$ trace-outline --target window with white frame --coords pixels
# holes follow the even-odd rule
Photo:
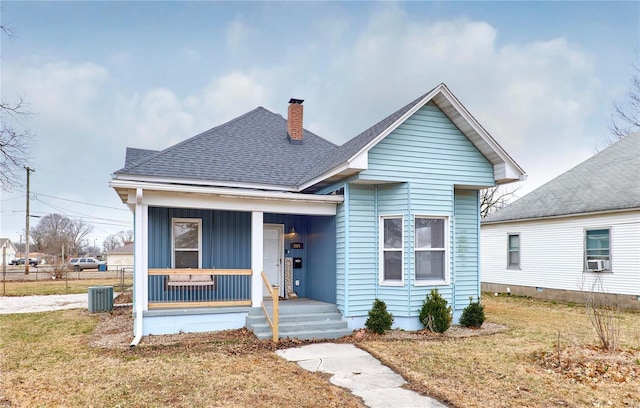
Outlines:
[[[507,267],[511,269],[520,269],[520,234],[508,234],[508,245],[507,243],[508,260]]]
[[[201,219],[192,219],[174,218],[172,224],[172,242],[173,268],[192,268],[196,269],[200,268],[201,260]]]
[[[380,225],[382,226],[381,241],[381,256],[382,262],[381,279],[382,283],[402,284],[403,280],[403,216],[382,216],[380,219]]]
[[[448,217],[437,217],[415,216],[415,241],[414,245],[415,257],[415,277],[416,283],[421,283],[433,281],[447,281],[448,251],[447,239]]]
[[[598,229],[586,229],[585,232],[584,259],[584,270],[601,271],[605,270],[610,272],[611,268],[610,228],[600,228]]]

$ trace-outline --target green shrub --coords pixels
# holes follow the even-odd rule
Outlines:
[[[467,327],[481,327],[484,321],[485,321],[484,306],[480,304],[480,301],[476,302],[473,302],[473,297],[470,297],[470,303],[463,311],[460,320],[460,325]]]
[[[451,307],[447,305],[448,302],[440,295],[437,289],[432,289],[423,302],[419,317],[421,322],[425,328],[433,332],[442,333],[446,331],[451,326],[452,318],[452,314]]]
[[[391,329],[394,319],[393,315],[387,311],[387,308],[385,302],[375,298],[372,309],[368,313],[368,318],[365,324],[366,328],[375,332],[375,333],[382,334],[387,330]]]

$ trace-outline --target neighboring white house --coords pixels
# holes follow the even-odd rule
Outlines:
[[[640,308],[640,133],[635,133],[610,146],[582,163],[482,221],[481,228],[481,279],[483,291],[498,292],[569,301],[585,300],[583,290],[592,290],[593,286],[601,282],[605,292],[617,294],[620,303],[628,307]]]
[[[126,267],[132,269],[134,264],[134,243],[130,242],[121,247],[110,250],[107,254],[107,265],[110,270],[115,269],[120,269]]]
[[[7,238],[0,238],[0,265],[3,265],[3,253],[5,258],[4,261],[6,265],[10,264],[16,257],[17,250],[11,241]]]

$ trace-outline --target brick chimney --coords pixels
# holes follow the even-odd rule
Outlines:
[[[291,98],[289,102],[288,113],[288,138],[291,144],[303,144],[303,108],[302,104],[305,100]]]

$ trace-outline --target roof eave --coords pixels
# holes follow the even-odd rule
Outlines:
[[[241,198],[286,200],[291,201],[302,201],[331,204],[341,204],[344,200],[343,196],[331,195],[324,195],[306,194],[294,192],[256,190],[254,189],[232,188],[213,186],[180,185],[126,180],[120,180],[114,179],[109,182],[109,187],[113,188],[119,195],[123,199],[123,203],[129,203],[129,193],[134,190],[138,189],[163,192],[190,193]]]
[[[165,177],[143,176],[139,175],[122,173],[117,173],[113,175],[113,180],[121,180],[146,183],[155,183],[171,185],[199,186],[223,187],[275,191],[280,191],[295,192],[299,190],[296,186],[278,185],[255,183],[249,183],[228,181],[216,180],[194,179],[189,179]]]
[[[548,215],[536,217],[530,217],[506,220],[486,221],[481,221],[481,225],[492,225],[523,222],[528,222],[564,218],[570,218],[591,216],[604,215],[616,213],[622,213],[640,211],[640,207],[634,207],[630,208],[624,208],[605,210],[586,212],[572,213],[566,214]]]

